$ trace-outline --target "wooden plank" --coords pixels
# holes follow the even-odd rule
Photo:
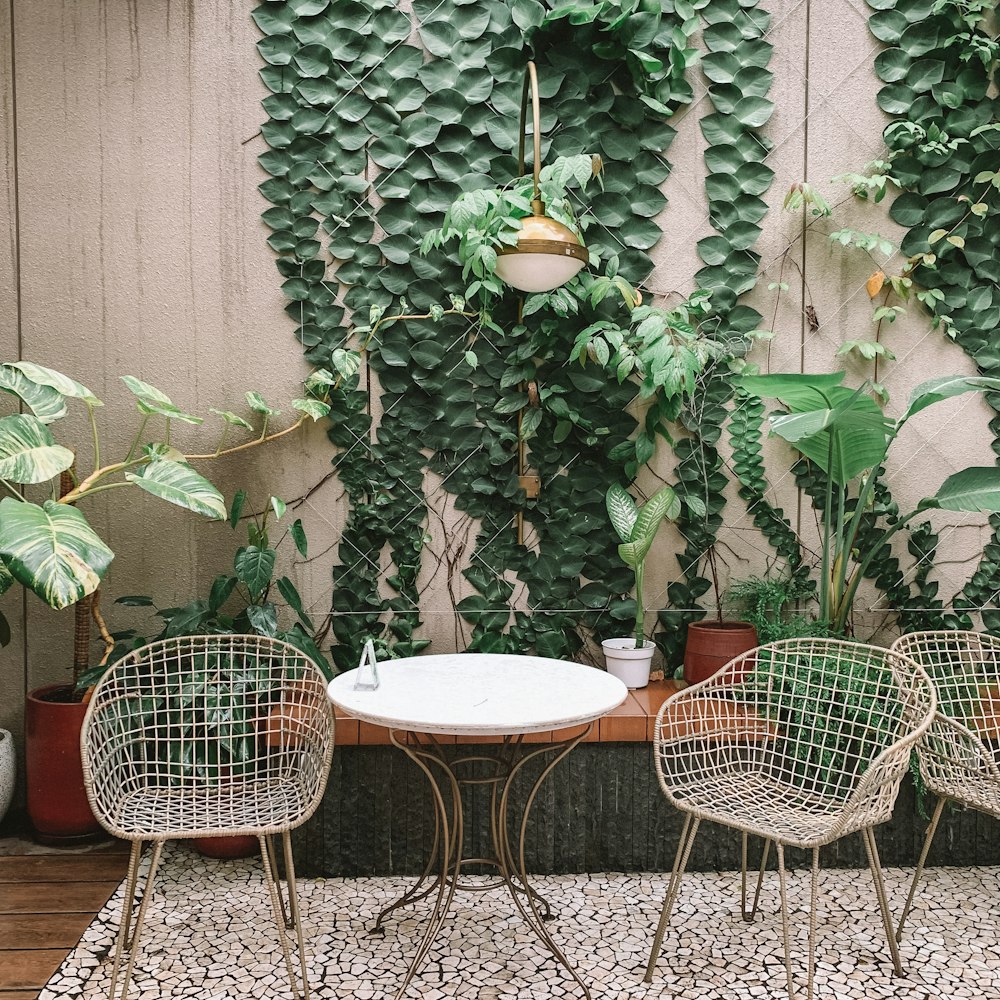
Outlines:
[[[38,994],[38,990],[13,990],[15,991],[0,990],[0,1000],[37,1000]]]
[[[94,916],[90,913],[23,913],[17,914],[0,915],[0,940],[6,950],[74,948]]]
[[[0,914],[33,913],[58,913],[85,912],[93,914],[102,908],[120,883],[118,879],[113,881],[69,882],[6,883],[0,890]]]
[[[125,853],[116,852],[105,854],[71,855],[37,855],[0,857],[0,883],[47,882],[77,882],[121,880],[127,871],[128,858]]]
[[[66,949],[0,952],[0,990],[20,990],[39,989],[44,986],[62,963],[68,953]]]

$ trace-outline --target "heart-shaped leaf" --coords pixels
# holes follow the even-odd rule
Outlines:
[[[74,459],[73,451],[56,444],[50,431],[38,418],[27,414],[14,414],[0,419],[0,479],[20,484],[31,484],[45,482],[72,466]]]
[[[133,473],[126,473],[126,479],[145,491],[175,505],[215,520],[226,519],[226,510],[223,497],[216,487],[187,464],[166,458],[156,458]]]

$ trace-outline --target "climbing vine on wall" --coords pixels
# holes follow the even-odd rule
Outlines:
[[[909,230],[900,247],[908,259],[907,276],[922,291],[921,300],[933,313],[937,325],[971,356],[982,375],[1000,376],[1000,348],[996,334],[1000,324],[1000,103],[995,95],[1000,65],[994,2],[985,0],[871,0],[870,31],[886,46],[876,58],[875,69],[884,84],[878,95],[878,105],[895,119],[884,132],[889,154],[862,186],[861,192],[884,192],[890,184],[902,190],[889,209],[891,218]],[[1000,517],[991,517],[992,539],[985,547],[979,566],[955,603],[958,614],[942,616],[942,623],[970,627],[969,611],[982,608],[983,623],[991,632],[1000,630]],[[910,552],[921,560],[916,581],[920,601],[937,601],[935,587],[927,578],[932,531],[924,524],[911,534]],[[989,425],[994,438],[993,449],[1000,456],[1000,393],[986,393],[984,398],[996,413]]]
[[[732,342],[736,353],[762,321],[759,313],[737,300],[756,283],[760,257],[752,250],[761,232],[760,223],[768,209],[762,197],[772,184],[773,172],[765,161],[772,144],[760,131],[770,119],[774,105],[768,98],[773,77],[769,67],[773,47],[764,39],[771,17],[758,0],[703,0],[699,4],[706,54],[701,62],[714,112],[702,118],[699,125],[707,143],[705,188],[714,235],[701,239],[696,247],[704,266],[695,275],[700,288],[710,289],[716,314],[716,337]],[[705,615],[699,604],[714,582],[704,575],[704,564],[714,547],[727,501],[723,492],[728,481],[718,448],[733,390],[724,370],[708,371],[681,420],[689,434],[676,442],[678,488],[682,499],[696,498],[701,504],[686,503],[679,526],[686,543],[678,558],[683,578],[668,585],[668,598],[672,609],[659,614],[662,630],[656,640],[670,663],[678,662],[685,641],[687,623]],[[755,494],[757,507],[765,517],[762,505],[763,496]],[[753,488],[744,481],[744,491]]]
[[[540,67],[545,157],[599,152],[605,163],[605,189],[583,207],[591,216],[587,239],[603,256],[618,255],[622,274],[640,284],[652,270],[649,252],[662,237],[656,218],[666,203],[659,189],[671,170],[664,156],[675,133],[665,119],[693,95],[684,73],[693,56],[694,6],[681,0],[623,0],[617,3],[543,3],[536,0],[413,0],[412,19],[391,0],[275,0],[256,8],[269,119],[262,131],[270,148],[259,160],[270,176],[260,189],[274,207],[264,214],[299,340],[310,360],[329,365],[334,351],[351,343],[350,318],[362,322],[403,299],[418,313],[446,306],[462,282],[455,260],[439,249],[420,256],[419,243],[461,191],[504,182],[517,173],[514,155],[523,71],[530,54]],[[548,315],[529,318],[523,330],[501,308],[486,327],[466,317],[386,325],[367,347],[368,367],[337,386],[330,437],[338,451],[334,463],[351,505],[333,573],[334,656],[342,666],[353,662],[360,637],[379,634],[401,655],[419,650],[421,574],[443,568],[454,604],[471,629],[470,648],[570,655],[581,647],[581,631],[608,634],[632,614],[627,578],[604,519],[603,493],[611,478],[627,479],[621,445],[636,428],[626,409],[636,388],[567,364],[577,332],[592,317]],[[527,459],[543,486],[536,500],[518,486],[513,389],[522,384],[539,387]],[[447,491],[459,516],[444,527],[432,521],[441,491]],[[528,526],[526,544],[519,544],[513,526],[519,512]],[[532,609],[531,614],[513,610],[518,588]],[[467,585],[453,579],[452,569],[462,562]]]

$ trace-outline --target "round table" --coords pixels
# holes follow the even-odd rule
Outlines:
[[[420,878],[405,894],[379,914],[374,928],[379,931],[388,913],[431,896],[431,915],[397,996],[401,998],[426,958],[448,914],[457,890],[481,891],[505,885],[525,922],[570,974],[589,1000],[590,990],[569,963],[544,924],[552,916],[547,902],[531,887],[525,865],[525,834],[531,807],[546,776],[591,730],[594,722],[626,700],[628,690],[622,682],[597,668],[570,662],[530,656],[464,653],[413,657],[378,663],[379,685],[375,690],[356,690],[357,669],[331,680],[327,691],[331,702],[351,716],[390,729],[390,740],[416,763],[430,783],[435,813],[435,830],[431,856]],[[461,791],[463,785],[489,785],[491,857],[463,858],[462,849],[464,821]],[[541,770],[528,792],[520,817],[511,817],[511,786],[526,764],[541,757]],[[503,738],[492,747],[476,747],[472,754],[436,739],[439,735]],[[473,864],[494,867],[498,878],[484,885],[462,881],[462,868]],[[524,742],[527,734],[581,726],[579,732],[547,742]]]

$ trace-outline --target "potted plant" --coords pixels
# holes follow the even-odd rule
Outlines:
[[[786,374],[746,376],[739,380],[743,390],[753,395],[780,400],[785,410],[770,417],[770,431],[786,440],[825,475],[825,498],[823,502],[818,597],[818,617],[834,636],[848,634],[854,598],[863,578],[897,534],[917,516],[934,508],[958,512],[1000,512],[1000,467],[969,467],[949,476],[932,496],[923,498],[909,514],[894,517],[872,545],[858,545],[862,516],[872,509],[876,481],[892,445],[910,418],[937,402],[969,392],[1000,391],[1000,379],[954,375],[931,379],[914,388],[904,413],[895,420],[885,415],[871,394],[870,382],[854,390],[841,385],[843,373],[824,374]]]
[[[276,638],[297,647],[316,662],[329,680],[335,672],[320,647],[327,625],[319,631],[305,610],[300,593],[291,579],[276,570],[280,547],[290,538],[300,556],[308,555],[308,540],[301,520],[295,520],[272,542],[273,524],[280,524],[287,512],[287,504],[273,495],[264,510],[244,515],[248,495],[243,489],[235,493],[227,520],[233,531],[245,522],[248,542],[235,551],[232,573],[216,576],[206,597],[195,598],[180,607],[154,608],[161,625],[157,633],[142,636],[133,630],[116,634],[111,662],[148,643],[188,635],[225,634],[255,634]],[[253,711],[248,714],[255,739],[267,746],[276,746],[288,741],[288,717],[295,717],[296,692],[284,692],[284,706],[274,705],[276,692],[255,690]],[[192,845],[206,856],[220,858],[251,856],[258,850],[258,838],[251,836],[193,838]],[[232,664],[219,664],[213,683],[238,685],[244,682]],[[125,596],[116,602],[133,607],[155,607],[151,596]],[[198,741],[191,725],[176,737],[194,742],[197,765]],[[201,731],[211,743],[212,732],[203,726]],[[285,607],[273,599],[276,591]]]
[[[630,688],[641,688],[647,685],[655,644],[646,638],[644,628],[646,610],[643,597],[644,564],[657,532],[665,517],[674,520],[680,512],[681,506],[674,490],[667,486],[663,487],[640,508],[622,485],[614,484],[607,491],[606,504],[610,521],[621,542],[618,547],[619,556],[634,573],[636,610],[635,626],[632,636],[606,639],[602,643],[608,672],[622,680]]]
[[[217,448],[206,454],[184,454],[170,438],[173,426],[202,424],[203,418],[184,412],[157,388],[128,374],[121,379],[135,400],[139,418],[128,451],[110,463],[103,458],[97,410],[104,405],[86,386],[58,372],[26,361],[0,365],[0,389],[13,396],[29,411],[0,418],[0,478],[10,494],[0,501],[0,594],[17,582],[56,610],[75,605],[76,623],[72,682],[43,687],[27,694],[25,744],[29,817],[41,839],[56,840],[90,835],[98,830],[84,792],[79,747],[85,692],[100,676],[114,643],[98,606],[98,588],[115,556],[76,506],[97,494],[120,489],[138,490],[210,519],[224,519],[227,513],[221,493],[193,466],[277,438],[330,411],[325,396],[335,377],[324,371],[309,377],[306,397],[292,401],[300,419],[282,431],[268,433],[268,421],[277,414],[256,391],[247,394],[247,403],[259,429],[250,420],[229,411],[214,411],[223,423]],[[80,463],[76,450],[57,443],[50,427],[66,414],[71,403],[85,407],[91,431],[92,472],[77,474]],[[107,652],[94,670],[89,668],[90,618],[96,623]],[[225,448],[227,434],[233,427],[256,431],[252,441]],[[30,498],[32,487],[49,483],[49,496],[37,502]],[[57,493],[50,484],[61,482]]]

